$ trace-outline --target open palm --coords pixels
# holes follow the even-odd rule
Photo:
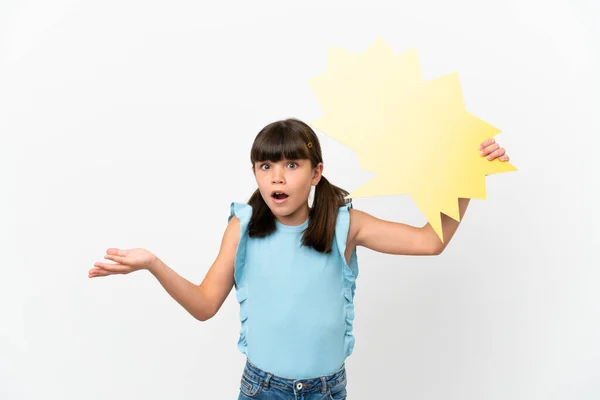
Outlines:
[[[127,274],[142,269],[149,269],[158,258],[148,250],[141,248],[136,248],[127,250],[114,248],[109,248],[104,258],[116,262],[116,264],[100,262],[95,262],[94,267],[89,272],[89,278],[117,274]]]

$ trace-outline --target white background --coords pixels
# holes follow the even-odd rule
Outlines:
[[[503,131],[497,138],[519,171],[487,177],[487,200],[473,200],[457,234],[445,252],[437,257],[399,257],[359,249],[360,274],[357,286],[354,354],[347,360],[349,399],[503,400],[508,399],[600,399],[600,273],[597,260],[600,193],[597,162],[599,126],[599,7],[595,1],[443,1],[245,2],[37,0],[0,3],[0,399],[235,399],[245,359],[236,347],[239,329],[238,306],[233,292],[215,318],[203,323],[195,320],[167,294],[148,272],[88,280],[87,273],[109,247],[146,247],[188,280],[199,284],[216,256],[232,201],[245,202],[256,186],[250,171],[249,150],[254,136],[267,123],[292,116],[308,121],[321,117],[321,110],[307,80],[325,70],[329,45],[362,53],[380,34],[398,53],[416,46],[426,80],[458,70],[468,110]],[[321,134],[328,180],[350,191],[371,179],[350,150]],[[354,206],[377,217],[414,224],[425,222],[408,195],[354,200]]]

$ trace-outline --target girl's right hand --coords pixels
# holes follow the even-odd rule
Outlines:
[[[154,254],[143,248],[138,248],[127,250],[122,250],[115,248],[109,248],[104,258],[117,262],[117,264],[113,264],[98,262],[95,263],[93,268],[88,273],[89,278],[112,275],[115,274],[127,274],[131,272],[143,269],[151,269],[158,259]]]

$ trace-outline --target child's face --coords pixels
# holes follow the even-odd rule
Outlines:
[[[254,166],[254,173],[261,195],[266,203],[278,220],[285,219],[289,224],[301,223],[308,217],[305,212],[311,187],[319,182],[323,168],[323,164],[319,163],[316,168],[312,168],[310,160],[306,159],[290,160],[283,159],[277,162],[267,161],[256,162]],[[299,221],[289,219],[298,214]],[[296,210],[302,210],[300,216]]]

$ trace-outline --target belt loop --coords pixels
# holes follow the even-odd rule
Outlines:
[[[322,388],[321,393],[325,394],[326,392],[327,394],[328,387],[326,378],[323,376],[321,377],[320,377],[322,384]]]
[[[264,382],[264,388],[267,389],[268,389],[270,384],[270,380],[273,375],[271,373],[267,373],[267,377],[265,381]]]

